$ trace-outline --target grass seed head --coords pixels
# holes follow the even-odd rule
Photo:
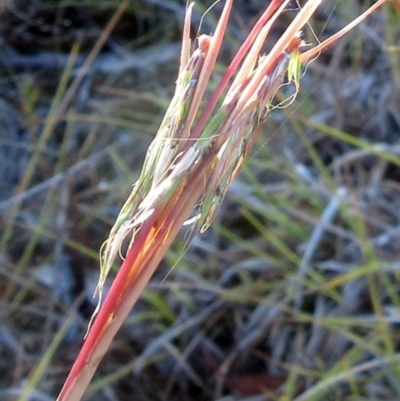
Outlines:
[[[231,181],[237,173],[255,133],[266,117],[269,103],[283,81],[293,51],[297,49],[301,42],[292,41],[280,53],[268,59],[260,54],[261,48],[276,16],[272,13],[259,28],[248,51],[243,50],[240,56],[241,66],[237,64],[237,76],[225,92],[222,87],[217,90],[216,96],[220,101],[212,106],[215,111],[205,108],[204,113],[210,115],[200,133],[194,126],[195,119],[201,120],[200,105],[217,58],[228,19],[232,1],[227,1],[214,36],[200,35],[197,39],[197,47],[191,54],[188,50],[189,37],[184,37],[181,61],[187,64],[181,65],[174,96],[154,140],[148,150],[141,174],[132,192],[121,211],[102,250],[102,264],[98,290],[101,294],[107,276],[116,257],[119,253],[123,242],[129,236],[132,244],[145,222],[152,216],[160,213],[160,209],[174,202],[185,202],[185,193],[191,192],[191,183],[198,182],[202,186],[192,207],[200,212],[195,220],[201,232],[209,226],[223,198]],[[287,2],[274,1],[272,5],[275,9],[280,2],[281,10]],[[190,16],[192,5],[187,9]],[[190,24],[186,19],[185,28]],[[178,192],[181,199],[175,198]],[[186,36],[190,30],[185,29]]]
[[[204,102],[204,95],[222,43],[233,0],[227,0],[213,36],[201,35],[197,38],[197,47],[190,53],[190,19],[193,3],[188,7],[185,21],[180,70],[174,95],[156,136],[148,150],[140,176],[131,194],[122,209],[112,229],[109,237],[102,247],[101,270],[98,290],[101,294],[108,273],[126,238],[130,237],[130,244],[138,240],[138,234],[145,225],[157,231],[157,224],[176,224],[176,213],[181,209],[180,204],[190,202],[198,214],[193,220],[202,233],[208,228],[231,182],[237,174],[246,155],[253,144],[270,109],[270,102],[285,79],[293,81],[298,91],[302,63],[315,55],[311,50],[306,58],[301,52],[301,30],[320,4],[322,0],[308,0],[268,54],[261,54],[261,49],[273,24],[287,5],[289,0],[273,0],[259,20],[240,49],[208,102]],[[158,245],[142,243],[144,248]],[[202,111],[201,102],[206,104]]]
[[[194,218],[190,219],[201,232],[207,229],[223,199],[229,185],[236,175],[248,152],[254,143],[269,112],[271,101],[286,77],[294,82],[298,90],[301,63],[311,59],[320,51],[345,33],[386,1],[378,0],[369,10],[331,38],[306,52],[300,53],[300,31],[323,0],[309,0],[298,10],[294,19],[278,39],[268,54],[261,54],[261,48],[273,24],[288,4],[290,0],[271,0],[266,10],[260,17],[228,67],[208,102],[204,101],[206,90],[218,56],[226,29],[233,0],[226,0],[222,13],[213,36],[199,36],[195,50],[190,52],[190,17],[193,5],[188,6],[185,22],[180,68],[175,93],[157,134],[148,150],[140,176],[122,209],[101,252],[101,271],[97,289],[99,294],[98,314],[59,397],[59,401],[77,401],[82,394],[112,339],[143,290],[184,222],[196,211]],[[130,242],[126,256],[112,285],[104,303],[100,309],[101,296],[107,275],[124,242],[129,237]]]

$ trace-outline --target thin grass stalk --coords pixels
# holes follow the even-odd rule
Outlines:
[[[58,398],[59,401],[76,401],[80,400],[100,361],[116,333],[143,290],[183,224],[190,219],[199,231],[207,229],[230,183],[236,175],[248,151],[254,142],[269,111],[269,104],[287,74],[298,87],[300,59],[303,63],[316,55],[311,50],[301,55],[299,50],[302,43],[299,32],[323,0],[309,0],[300,11],[267,56],[259,56],[260,49],[273,23],[287,4],[289,0],[273,0],[260,18],[228,68],[207,105],[194,124],[222,43],[233,1],[227,0],[213,37],[203,35],[199,37],[197,49],[190,55],[190,17],[193,4],[188,7],[185,23],[181,63],[176,91],[158,132],[148,151],[140,177],[119,215],[102,250],[102,264],[98,289],[100,300],[96,316],[81,350]],[[127,237],[131,238],[127,254],[103,304],[101,297],[106,278],[123,242]],[[236,71],[236,76],[224,97],[224,92]],[[386,0],[381,0],[376,4],[382,5]],[[214,111],[219,102],[219,109]]]

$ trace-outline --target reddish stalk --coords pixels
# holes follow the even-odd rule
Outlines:
[[[153,216],[147,220],[124,260],[104,302],[92,326],[77,358],[58,398],[59,401],[72,400],[80,400],[100,361],[110,344],[116,333],[135,303],[182,226],[192,212],[193,206],[203,191],[202,187],[204,180],[209,178],[198,172],[189,183],[189,187],[177,194],[175,201],[168,209],[162,210],[159,216]],[[155,243],[160,246],[150,246]],[[180,199],[183,194],[185,199]]]

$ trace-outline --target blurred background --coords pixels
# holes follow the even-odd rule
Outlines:
[[[299,95],[291,105],[282,108],[294,91],[289,85],[281,88],[264,130],[239,177],[234,181],[211,228],[204,235],[195,235],[189,247],[190,232],[183,232],[169,252],[102,362],[84,400],[93,401],[157,400],[282,401],[341,400],[400,400],[400,3],[394,0],[304,68]],[[3,0],[0,4],[0,400],[54,401],[78,352],[96,301],[92,297],[99,273],[99,249],[138,176],[146,149],[155,134],[172,95],[177,74],[185,1],[171,0],[58,0]],[[314,44],[342,28],[374,2],[364,0],[326,0],[302,35],[307,43]],[[210,86],[214,85],[268,1],[236,0],[221,58]],[[201,18],[212,2],[197,0],[191,33],[212,33],[223,5],[218,2]],[[265,49],[272,45],[296,13],[298,5],[295,1],[275,26]]]

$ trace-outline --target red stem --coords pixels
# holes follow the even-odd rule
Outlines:
[[[135,261],[139,256],[144,242],[148,236],[153,225],[155,219],[152,215],[144,224],[138,234],[136,240],[132,245],[125,260],[124,260],[104,302],[86,338],[71,370],[66,380],[57,400],[60,401],[68,400],[70,389],[86,369],[89,363],[92,367],[94,362],[96,367],[101,360],[93,361],[91,357],[98,342],[105,330],[109,325],[110,320],[116,312],[116,306],[124,293],[131,284],[133,279],[133,275],[139,273],[136,271],[131,271]]]
[[[151,215],[139,232],[119,270],[115,279],[93,324],[59,395],[56,401],[79,401],[91,379],[100,361],[106,352],[112,340],[157,267],[162,258],[179,231],[182,225],[191,213],[203,190],[202,185],[204,179],[201,175],[194,173],[192,179],[186,181],[181,190],[171,202],[160,209],[159,213]]]

